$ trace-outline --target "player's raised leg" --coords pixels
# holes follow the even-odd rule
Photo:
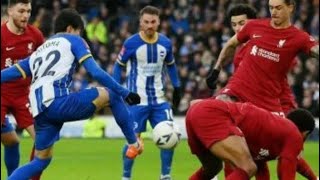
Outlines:
[[[150,111],[148,106],[145,106],[138,105],[134,106],[130,106],[130,112],[131,112],[134,123],[134,125],[133,126],[136,133],[136,138],[137,136],[140,140],[140,134],[146,130],[146,122],[149,117]],[[133,159],[129,159],[126,155],[126,153],[128,149],[128,145],[126,144],[123,148],[122,154],[123,160],[123,167],[122,180],[129,180],[131,179],[132,169],[134,164],[134,160]]]

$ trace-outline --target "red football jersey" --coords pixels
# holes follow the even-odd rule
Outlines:
[[[44,38],[41,32],[36,28],[28,24],[25,31],[22,35],[18,35],[11,33],[5,24],[1,25],[1,70],[9,67],[21,60],[29,56],[38,47],[44,42]],[[1,94],[4,95],[15,95],[13,96],[22,95],[27,95],[29,92],[30,78],[25,80],[21,79],[11,82],[1,84]]]
[[[240,64],[243,59],[243,57],[247,49],[246,47],[248,47],[244,44],[242,45],[241,45],[238,47],[236,49],[233,62],[234,66],[234,74],[238,68]]]
[[[303,143],[303,139],[297,127],[289,120],[278,116],[271,113],[264,109],[257,107],[250,103],[228,103],[228,108],[230,112],[231,117],[235,120],[236,125],[241,129],[245,137],[254,160],[263,160],[263,161],[275,159],[279,156],[290,157],[295,159],[302,149]]]
[[[246,47],[241,64],[237,69],[237,71],[229,81],[226,89],[232,89],[238,95],[241,100],[251,102],[270,111],[281,111],[281,108],[279,99],[282,89],[282,83],[288,72],[294,59],[299,52],[309,53],[311,47],[317,44],[314,39],[304,32],[292,26],[285,29],[274,29],[270,24],[270,19],[260,19],[258,20],[252,20],[248,21],[241,31],[237,33],[237,39],[243,43],[247,42]]]
[[[295,175],[296,169],[297,163],[298,165],[299,156],[303,148],[303,138],[296,125],[289,120],[272,114],[266,110],[259,108],[255,106],[250,103],[228,103],[228,108],[231,116],[235,123],[242,131],[244,135],[252,156],[255,161],[265,161],[277,159],[281,160],[290,161],[290,167],[284,167],[280,166],[280,175],[286,175],[288,179]]]

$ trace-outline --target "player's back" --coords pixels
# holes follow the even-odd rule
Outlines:
[[[257,161],[260,160],[267,160],[274,159],[281,155],[286,155],[286,153],[293,155],[297,155],[302,150],[303,140],[301,135],[297,127],[289,120],[273,114],[263,109],[253,105],[250,103],[228,103],[229,110],[237,125],[242,131],[245,137],[253,158]]]
[[[30,57],[29,61],[29,65],[32,75],[32,85],[31,85],[29,97],[32,109],[33,116],[35,116],[44,110],[55,98],[63,96],[69,94],[69,86],[72,80],[72,74],[74,73],[75,69],[77,63],[75,54],[79,54],[76,47],[77,43],[82,42],[82,40],[79,36],[68,34],[59,34],[54,36],[49,39],[34,52]]]
[[[124,44],[124,48],[120,54],[119,58],[121,63],[125,63],[129,60],[131,61],[127,65],[127,86],[130,91],[137,92],[141,97],[141,101],[140,105],[159,104],[165,102],[164,89],[164,63],[168,63],[173,60],[172,53],[172,46],[170,40],[162,34],[158,33],[157,34],[158,39],[154,42],[149,42],[142,37],[141,34],[137,33],[129,38]]]

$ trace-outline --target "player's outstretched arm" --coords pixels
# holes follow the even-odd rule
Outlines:
[[[123,68],[123,66],[117,62],[114,64],[113,73],[113,77],[116,81],[116,82],[120,83],[121,81],[121,76]]]
[[[236,46],[241,43],[238,40],[236,35],[235,35],[230,39],[229,39],[221,51],[218,58],[217,62],[214,67],[215,68],[211,70],[206,80],[207,84],[207,86],[211,89],[216,89],[216,85],[220,70],[222,66],[222,65],[226,60],[228,58],[234,54]]]
[[[228,57],[233,56],[233,54],[235,51],[235,49],[240,43],[237,38],[237,35],[235,35],[230,39],[229,39],[221,51],[218,58],[217,62],[214,67],[214,69],[218,69],[220,70],[222,66],[223,62],[225,62],[225,61]]]
[[[278,161],[277,168],[278,179],[287,180],[294,180],[296,175],[297,161],[297,159],[295,158],[290,158],[290,159],[286,157],[280,157]]]
[[[22,77],[22,78],[26,78],[27,76],[31,76],[31,72],[29,66],[29,58],[28,58],[21,61],[13,66],[9,68],[7,68],[1,71],[1,84],[6,82],[18,79]]]
[[[319,60],[319,45],[317,45],[313,46],[310,50],[310,56],[315,58]]]
[[[309,180],[317,180],[317,177],[316,176],[307,162],[302,158],[300,158],[298,162],[297,168],[297,172],[301,175],[308,179]]]
[[[104,86],[111,89],[111,90],[115,92],[121,96],[131,105],[140,103],[140,98],[138,94],[130,92],[129,90],[123,87],[119,84],[108,74],[100,68],[92,57],[90,57],[84,61],[83,64],[88,73],[95,79]]]

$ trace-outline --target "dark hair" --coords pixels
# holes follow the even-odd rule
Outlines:
[[[256,10],[252,7],[246,4],[238,4],[236,5],[229,10],[228,15],[229,20],[230,20],[232,16],[246,15],[248,19],[255,19],[257,18],[257,14]]]
[[[155,15],[159,16],[160,14],[160,10],[156,7],[148,5],[149,6],[145,6],[144,8],[140,10],[140,17],[144,15],[142,14],[148,14]]]
[[[10,7],[15,5],[19,3],[27,4],[32,2],[30,1],[32,0],[9,0],[8,3],[9,8]]]
[[[296,3],[295,0],[284,0],[284,3],[287,5],[294,5],[295,7]]]
[[[84,24],[82,19],[80,15],[76,10],[69,8],[65,9],[63,9],[57,17],[54,23],[54,33],[63,32],[65,32],[68,26],[72,26],[75,29],[79,29],[83,30],[84,28]]]
[[[300,132],[308,131],[312,132],[315,127],[315,121],[311,113],[308,111],[304,109],[298,108],[300,109],[296,109],[288,113],[287,118],[291,120],[298,128]]]

